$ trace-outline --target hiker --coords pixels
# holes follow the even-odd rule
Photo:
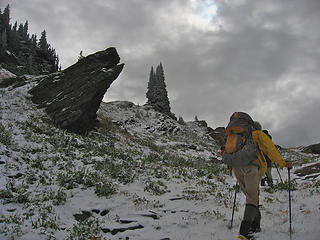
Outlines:
[[[259,205],[259,189],[261,177],[265,175],[267,167],[266,158],[265,160],[264,155],[268,156],[270,160],[278,164],[280,168],[286,167],[288,168],[292,168],[292,163],[284,160],[280,154],[272,141],[266,134],[261,131],[261,126],[259,122],[253,122],[252,118],[247,114],[242,112],[236,112],[230,117],[230,121],[226,129],[226,141],[225,150],[222,156],[222,160],[227,164],[232,167],[235,175],[242,191],[245,195],[246,199],[245,209],[243,219],[240,226],[239,237],[237,238],[244,240],[253,240],[254,238],[253,233],[261,231],[260,224],[261,218],[261,214],[258,207]]]
[[[266,175],[265,177],[261,179],[261,186],[265,186],[266,181],[269,187],[273,187],[272,169],[272,163],[268,156],[266,155],[264,155],[265,159],[266,159],[267,165]],[[267,130],[263,130],[263,131],[272,141],[272,137]]]

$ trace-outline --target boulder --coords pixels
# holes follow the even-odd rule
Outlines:
[[[306,147],[302,150],[303,152],[307,153],[320,154],[320,143],[316,144],[313,144]]]
[[[55,125],[63,129],[78,133],[85,133],[93,128],[96,118],[96,113],[108,88],[119,75],[123,68],[124,64],[119,64],[120,58],[115,48],[109,48],[88,56],[80,60],[76,63],[63,71],[48,75],[41,80],[38,84],[29,91],[32,96],[32,101],[40,107],[44,107]]]
[[[225,145],[225,139],[226,137],[225,132],[225,128],[223,127],[219,127],[215,129],[213,129],[210,127],[207,128],[209,134],[217,143],[218,144],[221,146]]]

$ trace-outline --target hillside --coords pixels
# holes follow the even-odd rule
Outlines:
[[[231,218],[235,180],[221,161],[218,151],[219,147],[199,122],[187,122],[184,126],[149,107],[121,101],[102,103],[98,113],[99,125],[86,136],[78,135],[55,128],[43,110],[36,107],[31,101],[27,91],[42,77],[25,76],[27,84],[23,86],[0,88],[0,239],[6,240],[13,239],[35,240],[39,239],[104,239],[169,240],[188,239],[219,240],[236,238],[243,211],[243,195],[238,193],[234,225],[230,231],[227,227]],[[293,239],[315,240],[319,238],[320,231],[317,227],[320,220],[320,177],[312,175],[303,176],[292,174],[293,183],[292,201]],[[288,228],[288,194],[286,184],[281,183],[277,170],[273,167],[273,174],[276,184],[274,188],[265,187],[261,188],[262,232],[258,234],[260,240],[274,239],[281,240],[289,239]],[[294,161],[295,169],[320,162],[320,156],[301,152],[299,148],[281,149],[281,153],[287,160]],[[281,178],[287,182],[287,170],[280,170]],[[7,72],[2,72],[0,82],[5,78],[13,76]]]

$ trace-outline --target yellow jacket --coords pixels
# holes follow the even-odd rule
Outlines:
[[[266,172],[267,167],[267,163],[264,154],[268,156],[270,160],[278,164],[280,168],[281,168],[285,167],[286,163],[285,161],[280,154],[272,141],[265,133],[260,130],[253,130],[252,135],[253,143],[260,148],[259,149],[257,154],[258,158],[254,160],[254,164],[260,166],[260,176],[264,176]]]

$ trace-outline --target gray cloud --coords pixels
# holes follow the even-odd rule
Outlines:
[[[167,87],[173,112],[177,115],[183,116],[185,120],[192,120],[196,114],[200,119],[206,119],[211,127],[225,126],[233,111],[247,111],[273,134],[277,143],[285,146],[304,145],[320,142],[320,129],[317,124],[320,114],[317,110],[320,102],[319,96],[320,48],[320,2],[316,0],[270,0],[266,1],[236,0],[216,0],[217,14],[209,17],[205,7],[213,0],[114,0],[104,1],[70,0],[66,1],[32,0],[16,1],[10,0],[12,21],[22,22],[29,20],[29,32],[39,35],[42,30],[46,28],[48,40],[58,53],[64,68],[74,63],[82,50],[87,55],[114,45],[117,49],[122,61],[126,64],[124,70],[106,95],[105,100],[127,100],[141,104],[145,103],[145,95],[150,67],[162,62],[164,66]],[[1,7],[6,4],[1,1]]]

